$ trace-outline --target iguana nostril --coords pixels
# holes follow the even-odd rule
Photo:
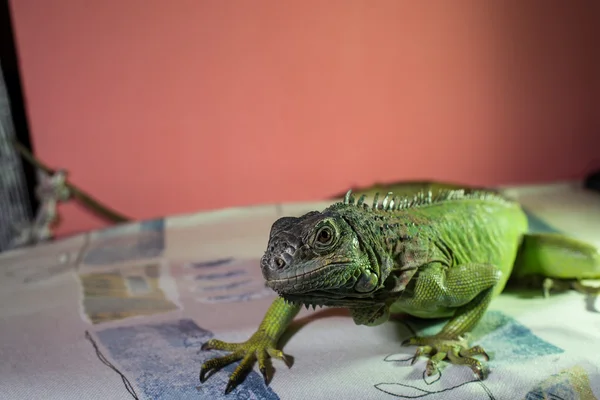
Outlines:
[[[278,269],[281,269],[285,267],[286,263],[282,258],[278,257],[277,256],[274,260],[275,267]]]

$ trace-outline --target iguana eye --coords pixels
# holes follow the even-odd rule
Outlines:
[[[329,226],[325,226],[319,230],[317,234],[316,239],[320,244],[324,245],[328,245],[332,242],[334,234]]]
[[[318,222],[311,234],[310,239],[313,249],[319,253],[326,253],[331,251],[337,244],[340,238],[340,233],[336,224],[332,219],[328,218]]]

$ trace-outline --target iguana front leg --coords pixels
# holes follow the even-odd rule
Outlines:
[[[201,366],[200,375],[200,381],[204,382],[208,378],[207,374],[220,369],[225,366],[241,359],[240,364],[231,375],[225,391],[226,394],[230,392],[244,379],[245,375],[252,367],[255,361],[258,360],[259,368],[267,383],[266,366],[266,361],[268,357],[280,358],[289,366],[288,362],[283,352],[277,348],[278,341],[300,309],[300,305],[286,303],[283,298],[278,297],[269,308],[258,329],[245,343],[228,343],[215,339],[211,339],[202,345],[202,351],[211,349],[231,351],[232,353],[222,357],[209,359]]]
[[[495,289],[501,278],[501,271],[494,266],[482,264],[469,264],[448,269],[442,268],[428,268],[419,274],[415,287],[414,294],[407,305],[418,312],[408,312],[423,317],[437,317],[449,310],[455,310],[451,318],[438,334],[430,337],[414,337],[405,341],[402,345],[419,345],[412,362],[414,363],[420,355],[430,356],[426,370],[427,375],[433,374],[437,369],[437,363],[446,359],[452,364],[468,365],[481,380],[487,376],[487,370],[481,362],[472,356],[481,355],[488,359],[484,349],[479,346],[469,348],[466,339],[462,336],[473,328],[480,320],[487,309],[493,297],[496,293]]]

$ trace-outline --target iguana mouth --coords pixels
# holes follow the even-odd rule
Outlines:
[[[321,288],[326,281],[325,277],[334,271],[339,269],[343,270],[347,268],[349,264],[348,260],[343,262],[332,262],[310,271],[295,275],[288,276],[275,279],[269,278],[266,279],[266,285],[280,294],[303,293]],[[339,286],[345,286],[346,282],[345,283]]]
[[[358,269],[341,280],[337,279],[333,280],[334,284],[328,279],[337,275],[340,268],[348,268],[348,264],[340,263],[336,264],[329,264],[320,268],[297,277],[267,281],[266,285],[278,293],[282,298],[291,303],[304,305],[307,309],[310,305],[314,308],[318,306],[341,307],[369,307],[376,303],[381,302],[381,292],[375,291],[363,292],[356,290],[361,282],[361,278],[365,276],[365,271]],[[369,270],[367,276],[371,276],[373,272]]]
[[[308,297],[300,294],[283,294],[279,295],[288,303],[302,305],[308,310],[310,306],[314,309],[324,307],[358,308],[363,307],[367,308],[379,302],[371,298],[358,298],[350,296],[334,296],[330,293],[319,291],[310,294]]]

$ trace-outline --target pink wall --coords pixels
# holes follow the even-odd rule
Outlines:
[[[70,170],[70,180],[117,209],[136,218],[263,202],[308,200],[327,196],[355,184],[416,178],[435,178],[475,184],[517,183],[582,177],[591,168],[600,166],[600,123],[591,84],[598,78],[598,9],[592,10],[593,1],[479,1],[425,2],[390,0],[270,1],[132,0],[82,1],[74,0],[12,0],[12,5],[35,152],[50,165]],[[102,225],[74,205],[63,206],[62,235]]]

